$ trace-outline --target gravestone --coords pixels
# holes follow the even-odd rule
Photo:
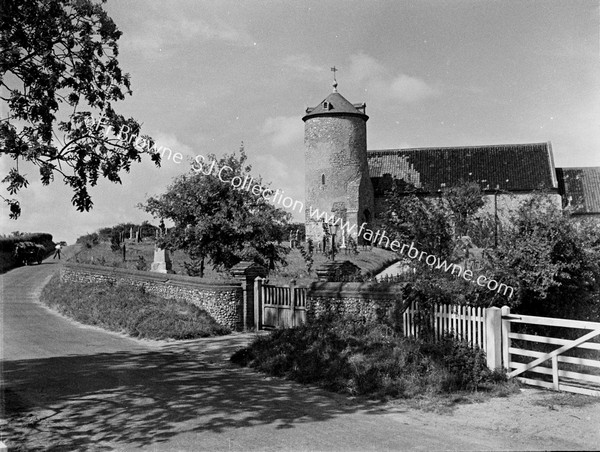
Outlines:
[[[155,248],[154,253],[154,259],[150,271],[154,272],[163,273],[167,273],[171,274],[174,273],[172,269],[172,263],[168,249]]]
[[[361,276],[361,269],[350,261],[331,261],[323,264],[316,268],[316,273],[319,281],[326,282],[350,282],[360,280]]]

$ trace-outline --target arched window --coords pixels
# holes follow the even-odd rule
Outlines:
[[[325,185],[325,176],[326,175],[322,174],[321,179],[322,185]]]

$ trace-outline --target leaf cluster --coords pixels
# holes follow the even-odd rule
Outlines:
[[[80,212],[90,210],[93,204],[87,188],[96,184],[100,175],[119,184],[121,180],[119,174],[123,170],[128,172],[133,161],[140,161],[141,154],[150,152],[129,141],[123,141],[116,133],[126,127],[136,138],[140,131],[139,122],[116,113],[112,104],[125,98],[125,94],[131,94],[130,76],[122,71],[117,60],[118,52],[117,42],[121,33],[99,3],[89,0],[25,0],[16,2],[2,0],[0,30],[0,83],[5,93],[1,98],[8,106],[8,116],[0,118],[0,152],[16,162],[3,180],[11,197],[29,185],[28,178],[18,161],[28,162],[38,168],[41,182],[47,186],[58,173],[73,190],[72,202]],[[17,218],[21,211],[19,200],[3,198],[10,205],[10,218]],[[90,120],[94,111],[103,119],[90,126]],[[152,160],[159,164],[161,156],[152,152]],[[144,137],[151,143],[151,137]]]

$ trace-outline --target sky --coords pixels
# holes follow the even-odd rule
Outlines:
[[[544,142],[551,141],[556,167],[600,166],[600,12],[598,0],[406,1],[241,1],[109,0],[105,8],[122,32],[119,59],[122,70],[131,74],[133,95],[115,105],[116,110],[143,123],[143,131],[162,145],[191,159],[198,155],[221,155],[238,150],[242,141],[254,172],[295,200],[304,200],[303,110],[319,103],[331,92],[332,66],[337,68],[338,91],[352,103],[366,102],[368,149]],[[91,190],[94,209],[81,214],[70,204],[72,194],[59,178],[46,188],[36,181],[35,168],[28,172],[31,185],[17,196],[24,210],[19,220],[10,220],[4,207],[0,232],[50,232],[55,239],[73,243],[78,236],[123,222],[159,222],[136,206],[150,197],[164,192],[173,178],[190,170],[189,163],[167,160],[157,169],[147,158],[122,176],[122,185],[102,181]],[[1,158],[0,171],[5,174],[10,162]]]

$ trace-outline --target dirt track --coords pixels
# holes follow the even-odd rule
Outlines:
[[[527,388],[520,394],[483,403],[458,406],[451,414],[437,414],[411,409],[400,403],[384,404],[352,401],[348,398],[294,383],[270,378],[230,365],[227,360],[231,352],[251,339],[252,335],[238,334],[221,338],[172,343],[138,341],[77,324],[50,311],[36,301],[41,287],[60,265],[50,259],[40,266],[21,267],[2,276],[2,371],[6,413],[1,428],[0,440],[17,449],[92,450],[482,450],[600,449],[600,402],[574,407],[583,400]]]

